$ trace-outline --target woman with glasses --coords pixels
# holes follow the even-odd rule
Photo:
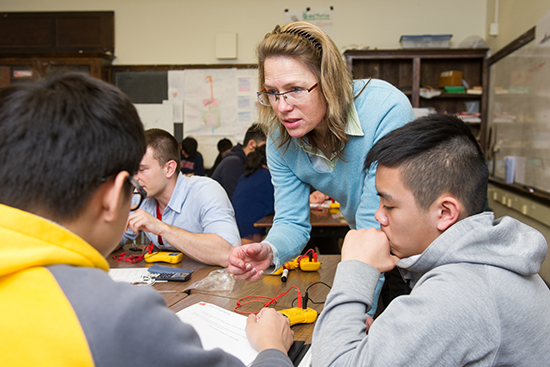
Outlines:
[[[320,28],[306,22],[295,22],[279,27],[267,34],[258,46],[260,122],[265,128],[268,136],[267,147],[268,164],[275,188],[275,216],[273,226],[263,242],[235,248],[230,257],[230,269],[238,279],[256,280],[269,265],[278,267],[299,254],[309,238],[310,227],[309,190],[310,185],[338,201],[343,215],[352,229],[378,227],[374,214],[379,204],[374,182],[375,172],[363,170],[363,165],[368,151],[379,138],[414,119],[411,106],[406,96],[388,83],[374,79],[353,81],[337,46]]]

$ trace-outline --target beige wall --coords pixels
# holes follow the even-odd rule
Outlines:
[[[229,63],[255,63],[254,48],[263,36],[278,24],[282,24],[284,9],[327,8],[334,5],[335,15],[333,39],[341,50],[355,45],[360,47],[367,46],[371,48],[399,48],[399,37],[404,34],[453,34],[450,45],[455,46],[471,34],[484,37],[486,29],[486,2],[478,0],[344,0],[340,1],[326,0],[309,1],[301,0],[288,1],[242,0],[83,0],[1,0],[0,11],[66,11],[109,10],[115,12],[115,64],[203,64],[220,63],[215,57],[215,34],[220,33],[238,33],[238,59],[224,62]]]
[[[496,52],[537,24],[541,16],[550,10],[550,1],[546,0],[500,0],[498,14],[499,32],[498,36],[488,36],[490,24],[495,21],[495,8],[496,0],[487,0],[487,40],[488,44],[492,49],[492,53]],[[496,218],[506,215],[513,217],[535,228],[541,232],[550,244],[550,227],[540,222],[530,218],[513,209],[509,208],[501,203],[493,200],[489,194],[489,206],[494,210]],[[550,256],[547,256],[540,273],[548,285],[550,283]]]
[[[535,25],[540,17],[550,9],[550,2],[546,0],[499,0],[499,36],[489,36],[489,25],[494,22],[496,0],[343,0],[338,2],[325,0],[315,2],[300,0],[289,1],[229,0],[94,0],[1,0],[0,11],[80,11],[107,10],[115,12],[115,64],[203,64],[220,63],[215,57],[215,34],[220,33],[238,33],[238,58],[225,63],[254,63],[254,48],[258,41],[277,24],[283,23],[283,9],[325,8],[335,6],[335,15],[333,39],[342,51],[350,47],[399,48],[399,37],[404,34],[453,34],[450,46],[455,47],[468,36],[477,35],[485,39],[494,53]],[[550,228],[496,202],[489,202],[497,217],[511,215],[537,228],[550,240]],[[541,273],[550,284],[550,256]]]
[[[497,0],[487,0],[486,41],[494,53],[502,48],[537,24],[542,15],[550,10],[550,1],[546,0],[498,0],[498,25],[499,30],[497,36],[489,36],[489,25],[495,21],[495,9]]]

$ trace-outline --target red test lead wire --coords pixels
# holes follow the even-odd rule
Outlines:
[[[302,300],[301,293],[298,287],[292,286],[286,291],[273,298],[265,296],[257,295],[251,295],[243,297],[237,301],[237,304],[234,309],[235,312],[243,314],[254,314],[260,311],[259,310],[254,312],[244,311],[239,310],[239,308],[247,304],[254,303],[263,303],[263,305],[260,309],[276,303],[278,299],[287,294],[293,288],[297,290],[298,294],[298,307],[302,308]],[[250,298],[254,297],[262,299],[252,299],[245,302],[241,302],[245,299]],[[267,302],[264,300],[269,300]]]

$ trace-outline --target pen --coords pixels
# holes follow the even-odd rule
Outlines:
[[[157,291],[160,293],[175,293],[178,291],[172,290],[164,290],[164,291],[162,290]]]

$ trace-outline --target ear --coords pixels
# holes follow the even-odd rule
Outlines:
[[[247,143],[247,147],[249,151],[254,151],[257,145],[255,141],[252,139]]]
[[[165,165],[166,171],[166,178],[170,178],[173,176],[178,174],[178,172],[176,172],[177,167],[177,163],[173,160],[169,160]]]
[[[127,193],[124,185],[129,175],[129,173],[125,171],[120,171],[115,177],[113,181],[109,181],[105,183],[105,187],[103,191],[101,200],[102,206],[102,217],[107,222],[114,222],[117,218],[117,214],[121,205],[124,205],[129,198],[124,197]]]
[[[438,216],[437,221],[437,229],[442,232],[449,228],[453,224],[460,220],[461,215],[462,211],[462,205],[460,201],[453,196],[448,194],[444,194],[436,200],[437,204],[437,211]]]

